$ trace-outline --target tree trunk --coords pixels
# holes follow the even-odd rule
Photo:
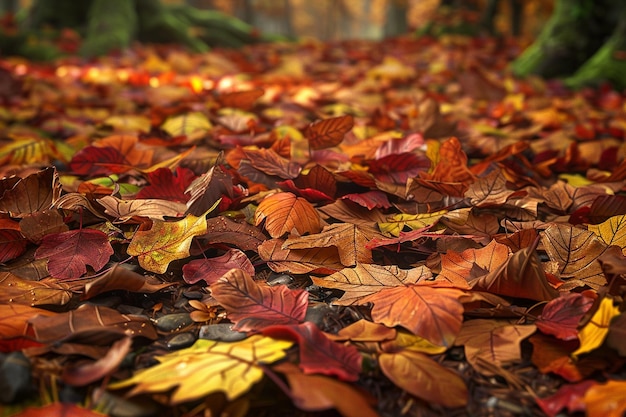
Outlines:
[[[548,78],[570,75],[594,54],[598,51],[617,26],[617,17],[614,10],[624,10],[625,0],[614,1],[606,0],[557,0],[553,14],[536,41],[517,58],[512,65],[513,72],[519,76],[535,74]]]
[[[408,0],[389,0],[387,4],[384,31],[384,37],[392,37],[407,33],[408,29],[407,15],[408,15]]]

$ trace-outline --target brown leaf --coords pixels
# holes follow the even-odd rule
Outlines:
[[[220,166],[214,165],[205,173],[193,181],[185,191],[186,194],[190,194],[190,198],[187,204],[187,213],[199,216],[204,213],[224,196],[233,197],[233,187],[232,176],[226,174]]]
[[[116,264],[104,274],[86,283],[82,297],[83,300],[89,299],[105,292],[116,290],[123,290],[132,292],[147,293],[153,293],[170,286],[175,285],[175,283],[162,282],[152,276],[145,276],[137,273],[119,264]]]
[[[260,258],[267,262],[269,267],[276,272],[290,272],[296,274],[303,274],[311,272],[316,272],[324,274],[331,274],[344,268],[340,260],[337,248],[333,247],[296,250],[283,249],[284,239],[272,239],[264,242],[258,246],[258,251]]]
[[[334,246],[338,250],[341,262],[345,266],[353,266],[359,263],[373,263],[371,250],[366,248],[367,243],[375,236],[379,235],[375,230],[360,226],[348,223],[336,223],[327,226],[319,233],[297,238],[290,238],[285,241],[283,245],[283,249],[305,249],[317,247],[325,247]]]
[[[378,415],[372,408],[366,396],[351,385],[320,375],[307,375],[301,372],[298,367],[288,362],[284,362],[274,366],[273,370],[282,373],[286,376],[291,390],[290,395],[295,405],[302,410],[309,411],[320,411],[334,408],[344,417],[377,417]]]
[[[20,224],[21,233],[28,239],[33,242],[38,243],[48,234],[61,233],[69,230],[68,226],[63,222],[63,218],[57,210],[44,210],[32,214],[21,219]]]
[[[521,358],[521,351],[520,344],[522,340],[533,334],[536,330],[535,325],[517,325],[499,320],[476,319],[465,321],[456,339],[455,345],[464,346],[466,358],[475,369],[487,376],[492,373],[481,364],[481,360],[491,364],[504,365],[518,362]]]
[[[63,305],[68,303],[71,299],[72,293],[68,286],[54,279],[46,279],[39,281],[24,280],[9,272],[0,272],[0,301],[7,303],[15,303],[32,306],[49,305]]]
[[[214,283],[233,268],[239,269],[244,271],[250,275],[254,275],[255,271],[254,267],[244,252],[237,249],[229,249],[223,255],[211,258],[199,259],[194,259],[183,266],[183,279],[190,284],[194,284],[203,279],[209,285]]]
[[[550,259],[556,263],[558,276],[562,280],[566,281],[560,289],[562,291],[569,290],[576,287],[586,285],[596,290],[607,283],[600,264],[597,260],[606,251],[606,246],[594,233],[571,225],[561,224],[552,224],[541,234],[541,241]]]
[[[10,303],[4,304],[0,304],[0,334],[4,340],[29,335],[29,326],[28,321],[38,316],[53,316],[58,314],[50,311],[25,305]]]
[[[5,189],[4,193],[0,194],[0,213],[7,213],[12,217],[17,218],[21,218],[39,211],[50,209],[56,202],[60,196],[61,186],[56,168],[49,167],[43,170],[16,181],[13,179],[4,179],[3,182],[10,181],[12,185]]]
[[[129,352],[132,342],[132,337],[125,337],[115,342],[114,342],[105,356],[94,362],[75,366],[67,366],[63,368],[61,379],[66,383],[73,386],[84,386],[99,380],[112,373],[117,369]]]
[[[158,199],[141,199],[123,200],[113,196],[106,196],[96,200],[101,205],[105,208],[105,213],[115,218],[115,222],[122,223],[127,221],[135,216],[163,220],[167,217],[182,217],[187,209],[187,206],[183,203]]]
[[[299,165],[279,155],[271,149],[242,149],[243,152],[246,158],[250,160],[250,164],[255,168],[263,172],[268,175],[275,176],[285,179],[293,179],[298,176],[300,169]]]
[[[346,133],[348,133],[352,128],[354,124],[354,118],[350,115],[345,115],[341,116],[335,117],[316,121],[310,124],[306,130],[305,135],[309,141],[311,149],[316,150],[323,149],[335,146],[341,143]]]
[[[263,243],[268,238],[259,229],[247,223],[234,221],[224,216],[218,216],[207,220],[207,233],[199,237],[210,243],[224,243],[233,245],[242,250],[257,250],[257,247]]]
[[[468,249],[460,253],[449,250],[446,254],[441,255],[441,272],[438,278],[443,279],[461,288],[469,288],[467,283],[498,269],[507,262],[510,250],[504,245],[492,240],[488,245],[480,249]]]
[[[413,284],[430,279],[432,275],[428,269],[423,266],[407,270],[403,270],[395,266],[387,266],[372,264],[358,264],[353,268],[344,268],[337,272],[324,278],[310,277],[315,284],[323,287],[343,290],[344,294],[334,303],[340,305],[348,305],[365,303],[364,298],[376,293],[382,289]]]
[[[514,191],[507,189],[506,184],[506,179],[501,170],[494,170],[485,176],[478,179],[470,185],[465,193],[465,197],[469,199],[471,205],[475,207],[486,207],[504,204]]]

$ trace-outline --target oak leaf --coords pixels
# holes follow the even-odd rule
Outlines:
[[[271,286],[256,283],[247,272],[241,269],[232,269],[211,285],[211,294],[226,311],[230,320],[236,323],[234,330],[245,332],[261,329],[270,325],[295,324],[302,322],[305,316],[308,304],[308,293],[301,289],[293,290],[283,285]]]
[[[241,341],[230,343],[200,339],[190,347],[156,358],[161,363],[138,372],[133,377],[109,385],[110,389],[125,388],[134,385],[127,395],[133,396],[144,393],[156,393],[174,389],[169,401],[173,405],[198,399],[215,392],[223,392],[228,400],[232,400],[242,395],[264,376],[263,365],[272,363],[285,357],[285,350],[292,346],[291,342],[273,339],[259,335],[254,335]]]
[[[280,192],[269,196],[263,199],[257,208],[254,216],[255,224],[258,226],[265,219],[265,228],[273,238],[278,238],[286,234],[293,234],[302,235],[306,233],[316,233],[321,230],[320,217],[314,207],[306,200],[291,193],[285,192]]]
[[[179,259],[184,259],[190,255],[189,251],[192,239],[196,236],[205,234],[207,230],[206,214],[200,217],[188,214],[185,218],[175,222],[167,222],[159,220],[154,220],[151,229],[146,231],[137,231],[133,237],[127,249],[127,253],[132,256],[136,256],[142,268],[155,273],[165,273],[170,262]]]
[[[79,229],[60,233],[52,234],[45,236],[35,254],[35,259],[48,259],[48,270],[53,277],[66,280],[78,279],[87,272],[87,265],[91,266],[97,271],[104,267],[114,252],[106,234],[99,230],[87,229]]]

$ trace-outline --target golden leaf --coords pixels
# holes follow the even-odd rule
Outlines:
[[[128,395],[166,391],[176,387],[169,401],[174,404],[195,400],[214,392],[223,392],[228,400],[232,400],[242,395],[264,376],[261,364],[269,364],[285,357],[285,350],[292,346],[292,342],[274,339],[258,335],[255,335],[241,341],[231,343],[200,339],[190,347],[158,358],[160,364],[138,372],[131,378],[111,384],[108,388],[117,389],[135,385]]]
[[[159,220],[153,220],[153,227],[149,230],[136,232],[128,246],[127,253],[132,256],[137,256],[140,266],[149,271],[157,273],[166,273],[169,263],[177,259],[182,259],[189,256],[189,250],[193,237],[205,234],[207,229],[206,215],[210,210],[199,218],[191,214],[176,222],[167,222]]]
[[[434,224],[448,211],[442,210],[432,213],[408,214],[402,213],[394,215],[388,218],[386,222],[379,222],[378,224],[380,231],[397,237],[404,228],[406,226],[413,230],[423,228]]]
[[[607,297],[601,300],[599,307],[590,320],[583,328],[579,330],[578,337],[580,341],[580,345],[578,349],[571,354],[575,357],[594,350],[602,345],[609,331],[609,324],[614,317],[620,314],[619,308],[613,305],[613,301]]]
[[[602,223],[595,225],[589,225],[587,229],[598,236],[602,242],[609,246],[613,245],[618,246],[624,251],[626,248],[626,215],[620,215],[611,217]]]

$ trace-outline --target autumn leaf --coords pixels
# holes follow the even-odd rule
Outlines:
[[[35,254],[35,259],[48,259],[48,269],[51,275],[59,279],[70,280],[82,277],[87,271],[86,265],[92,266],[96,272],[104,267],[114,252],[106,234],[99,230],[87,229],[79,229],[45,236]]]
[[[265,335],[275,338],[291,340],[297,342],[299,346],[300,367],[306,374],[315,373],[327,375],[333,375],[343,380],[350,381],[356,381],[361,371],[362,356],[353,345],[344,345],[331,340],[311,322],[306,322],[298,325],[277,325],[265,327],[261,332]]]
[[[510,251],[507,246],[493,240],[486,246],[479,249],[467,249],[460,253],[453,251],[449,251],[441,256],[441,272],[438,278],[443,279],[462,288],[467,288],[467,283],[475,280],[499,268],[508,260]]]
[[[354,118],[350,115],[345,115],[316,121],[309,125],[305,132],[305,136],[309,140],[310,148],[316,150],[323,149],[335,146],[341,143],[346,133],[348,133],[352,128],[354,124]]]
[[[230,343],[200,339],[190,347],[157,358],[159,364],[137,372],[133,377],[109,385],[110,390],[134,386],[127,395],[133,396],[144,393],[156,393],[174,389],[169,401],[173,405],[198,399],[214,392],[223,392],[228,400],[236,399],[247,391],[262,378],[264,373],[262,365],[274,363],[285,356],[285,352],[293,343],[259,335],[255,335],[241,341]]]
[[[377,417],[378,415],[372,408],[366,396],[361,392],[350,385],[325,376],[304,374],[295,365],[284,362],[274,366],[273,370],[284,374],[290,386],[290,395],[295,405],[302,410],[315,412],[332,408],[336,409],[343,417]]]
[[[431,213],[424,213],[412,215],[408,214],[397,214],[390,217],[384,222],[379,222],[378,225],[380,231],[389,235],[398,237],[406,226],[412,230],[420,229],[426,227],[431,226],[437,222],[447,211],[444,210]]]
[[[159,220],[154,220],[151,230],[136,232],[127,249],[127,253],[132,256],[137,256],[140,265],[146,270],[157,273],[165,273],[171,261],[188,257],[192,239],[196,236],[205,234],[207,230],[206,215],[199,217],[189,214],[185,218],[175,222],[167,222]]]
[[[612,319],[620,314],[619,308],[613,305],[613,301],[609,298],[603,298],[600,302],[599,306],[587,324],[579,330],[578,337],[580,341],[580,345],[578,349],[571,354],[576,357],[594,350],[602,345],[609,331],[609,325]]]
[[[193,284],[203,279],[209,286],[219,280],[225,274],[234,268],[242,270],[249,275],[254,275],[255,271],[254,267],[244,252],[236,249],[230,249],[221,256],[203,259],[195,259],[191,261],[183,266],[183,278],[188,284]]]
[[[152,219],[164,220],[165,217],[181,217],[187,209],[186,205],[183,203],[158,199],[141,199],[123,200],[113,196],[106,196],[96,200],[101,205],[105,208],[105,213],[115,218],[117,222],[125,222],[135,216],[151,218]]]
[[[468,401],[468,390],[462,378],[453,371],[444,367],[425,354],[409,350],[405,350],[397,353],[381,353],[378,359],[383,372],[395,385],[405,390],[411,394],[426,401],[452,408],[465,406]]]
[[[147,293],[153,293],[173,285],[175,283],[162,282],[153,276],[145,276],[126,268],[120,264],[116,264],[106,272],[106,273],[91,280],[85,284],[82,299],[90,299],[102,293],[115,290],[123,290],[132,292]]]
[[[169,117],[161,127],[161,128],[172,136],[186,136],[188,141],[192,142],[200,139],[206,135],[208,131],[212,130],[212,125],[205,115],[200,112],[192,112],[185,114]]]
[[[383,289],[413,284],[430,279],[432,275],[426,267],[419,267],[406,270],[401,269],[396,266],[387,266],[372,264],[358,264],[353,268],[344,268],[337,272],[324,278],[320,278],[313,276],[311,278],[315,284],[323,287],[343,290],[344,294],[334,303],[340,305],[345,305],[360,304],[364,303],[363,299],[368,296],[374,294]]]
[[[362,303],[369,302],[375,303],[372,309],[372,321],[391,327],[399,325],[416,335],[424,338],[435,345],[448,347],[452,345],[463,323],[463,307],[459,299],[463,292],[454,288],[440,288],[424,283],[420,283],[384,289],[361,300]]]
[[[311,204],[306,200],[291,193],[285,192],[281,192],[269,196],[263,199],[257,208],[254,217],[255,225],[259,225],[265,220],[264,227],[273,238],[278,238],[286,234],[293,234],[302,235],[306,233],[316,233],[321,230],[320,219],[319,215]]]
[[[13,217],[21,218],[31,214],[49,209],[56,203],[60,196],[61,190],[61,186],[56,168],[49,167],[41,171],[32,174],[22,179],[14,177],[0,180],[4,183],[9,182],[7,189],[0,185],[0,190],[5,189],[0,195],[0,213],[6,213]]]
[[[103,417],[107,415],[81,407],[75,404],[63,402],[54,402],[56,403],[49,404],[42,407],[30,407],[18,413],[13,415],[13,417]]]
[[[501,170],[494,170],[485,176],[478,179],[473,183],[469,187],[465,193],[465,197],[469,199],[470,204],[475,207],[483,207],[494,206],[504,204],[509,197],[515,192],[506,188],[506,179]]]
[[[167,168],[160,168],[147,174],[149,184],[141,189],[134,198],[138,199],[155,199],[166,200],[172,202],[186,203],[191,197],[184,192],[195,178],[195,174],[189,169],[181,167],[177,167],[175,172]]]
[[[622,249],[626,249],[626,215],[620,215],[611,217],[602,223],[597,225],[588,225],[588,230],[592,232],[600,238],[600,240],[608,246],[615,245]]]
[[[591,387],[587,390],[584,396],[583,401],[586,406],[586,415],[590,417],[622,417],[626,409],[626,381],[610,380],[603,384],[598,384]]]
[[[361,319],[339,330],[336,335],[328,335],[329,338],[336,341],[344,341],[348,340],[354,342],[381,342],[396,338],[397,331],[393,329],[380,324],[373,323],[365,319]]]
[[[578,338],[578,326],[585,313],[592,307],[594,300],[577,293],[570,293],[568,294],[563,294],[559,297],[547,303],[542,312],[535,323],[540,331],[546,334],[550,334],[562,340],[574,340]]]
[[[597,384],[597,381],[588,380],[575,384],[568,384],[561,386],[555,394],[544,398],[540,398],[536,400],[542,411],[550,417],[556,417],[562,409],[566,408],[570,414],[577,412],[585,411],[586,407],[583,398],[588,389]]]
[[[339,253],[336,247],[332,246],[331,247],[313,248],[297,250],[283,249],[284,239],[270,239],[258,246],[258,251],[259,255],[268,265],[274,272],[290,272],[296,274],[305,274],[313,271],[326,274],[331,274],[344,268],[344,265],[341,263]]]
[[[0,304],[0,334],[3,339],[9,339],[16,338],[28,335],[28,321],[33,318],[39,315],[46,316],[54,316],[56,313],[50,311],[21,304],[16,304],[9,302],[5,304]]]
[[[61,283],[56,280],[51,278],[38,281],[25,280],[9,272],[0,272],[0,301],[7,303],[17,303],[31,306],[46,305],[63,305],[68,303],[71,299],[72,293],[69,287],[65,284]]]
[[[550,259],[556,263],[558,269],[555,271],[562,280],[566,281],[560,290],[568,290],[583,285],[587,285],[596,290],[607,282],[597,258],[606,250],[606,245],[594,233],[571,225],[553,224],[546,229],[542,234],[541,240]]]
[[[521,359],[521,351],[520,344],[522,340],[533,334],[536,330],[535,325],[525,325],[511,324],[505,321],[499,320],[475,319],[464,322],[455,342],[456,346],[464,346],[466,357],[475,369],[484,374],[490,375],[491,371],[483,365],[483,362],[500,366],[516,362]]]
[[[303,290],[292,290],[283,285],[270,287],[255,282],[246,271],[239,269],[231,269],[211,286],[211,294],[226,311],[230,320],[236,323],[234,329],[242,332],[262,329],[270,325],[287,324],[297,324],[304,320],[308,303],[308,293]]]
[[[372,263],[372,255],[371,250],[367,249],[366,245],[372,237],[378,235],[376,231],[362,226],[346,223],[336,223],[324,227],[321,232],[307,236],[287,239],[282,246],[283,249],[293,250],[296,249],[307,249],[317,247],[326,247],[333,246],[337,248],[342,265],[347,266],[353,266],[359,263]]]
[[[398,353],[404,351],[410,351],[422,353],[430,355],[443,354],[447,349],[447,347],[434,344],[425,338],[418,336],[406,331],[400,330],[396,334],[394,339],[385,341],[380,345],[381,351],[388,353]]]

